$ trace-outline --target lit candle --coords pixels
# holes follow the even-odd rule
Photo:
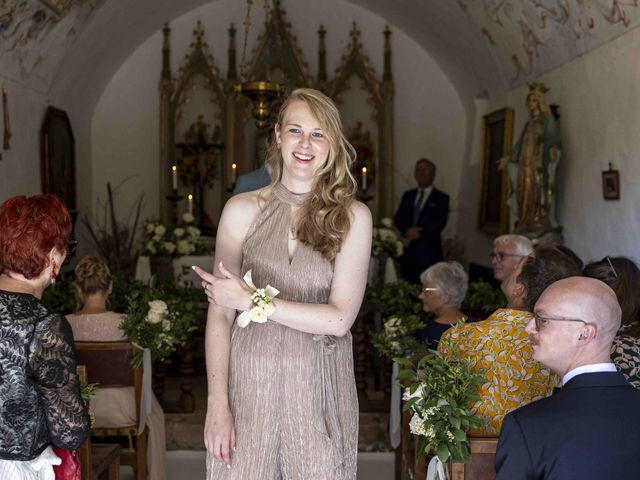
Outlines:
[[[362,167],[362,190],[366,190],[367,188],[367,169],[366,167]]]
[[[191,216],[193,213],[193,196],[194,195],[190,194],[188,196],[188,212]]]
[[[236,182],[236,178],[237,164],[235,163],[234,162],[231,166],[232,170],[231,175],[231,182],[234,183]]]
[[[177,170],[177,166],[173,164],[172,169],[172,186],[173,190],[177,190],[178,188]]]

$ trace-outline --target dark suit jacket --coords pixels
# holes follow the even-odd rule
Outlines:
[[[620,373],[614,372],[580,374],[570,380],[558,393],[520,408],[505,417],[502,427],[495,460],[497,475],[495,480],[572,480],[640,480],[640,391],[633,388]]]
[[[403,236],[410,227],[415,226],[423,228],[421,236],[409,244],[400,260],[401,275],[408,280],[418,284],[420,273],[433,264],[442,260],[442,243],[440,233],[447,224],[449,209],[449,196],[434,187],[430,195],[425,202],[415,225],[413,224],[414,208],[418,189],[407,190],[403,195],[399,206],[394,218],[395,224]]]

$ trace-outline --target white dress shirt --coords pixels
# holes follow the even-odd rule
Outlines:
[[[578,375],[586,373],[611,372],[615,372],[617,371],[614,363],[596,363],[598,364],[593,364],[581,366],[571,370],[564,375],[563,380],[563,386],[567,384],[571,379]]]

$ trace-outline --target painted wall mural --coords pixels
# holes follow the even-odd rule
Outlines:
[[[512,85],[520,84],[525,80],[550,70],[640,25],[640,0],[457,0],[458,4],[480,29],[499,58]]]
[[[45,79],[51,74],[79,31],[100,6],[104,4],[106,0],[0,0],[0,70],[4,76],[18,80],[25,80],[32,74],[36,73],[38,77]]]

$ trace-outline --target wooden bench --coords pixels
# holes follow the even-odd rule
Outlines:
[[[119,480],[120,476],[120,459],[121,447],[116,444],[92,444],[89,438],[82,445],[78,451],[80,459],[82,480],[97,480],[101,479],[108,480]]]

